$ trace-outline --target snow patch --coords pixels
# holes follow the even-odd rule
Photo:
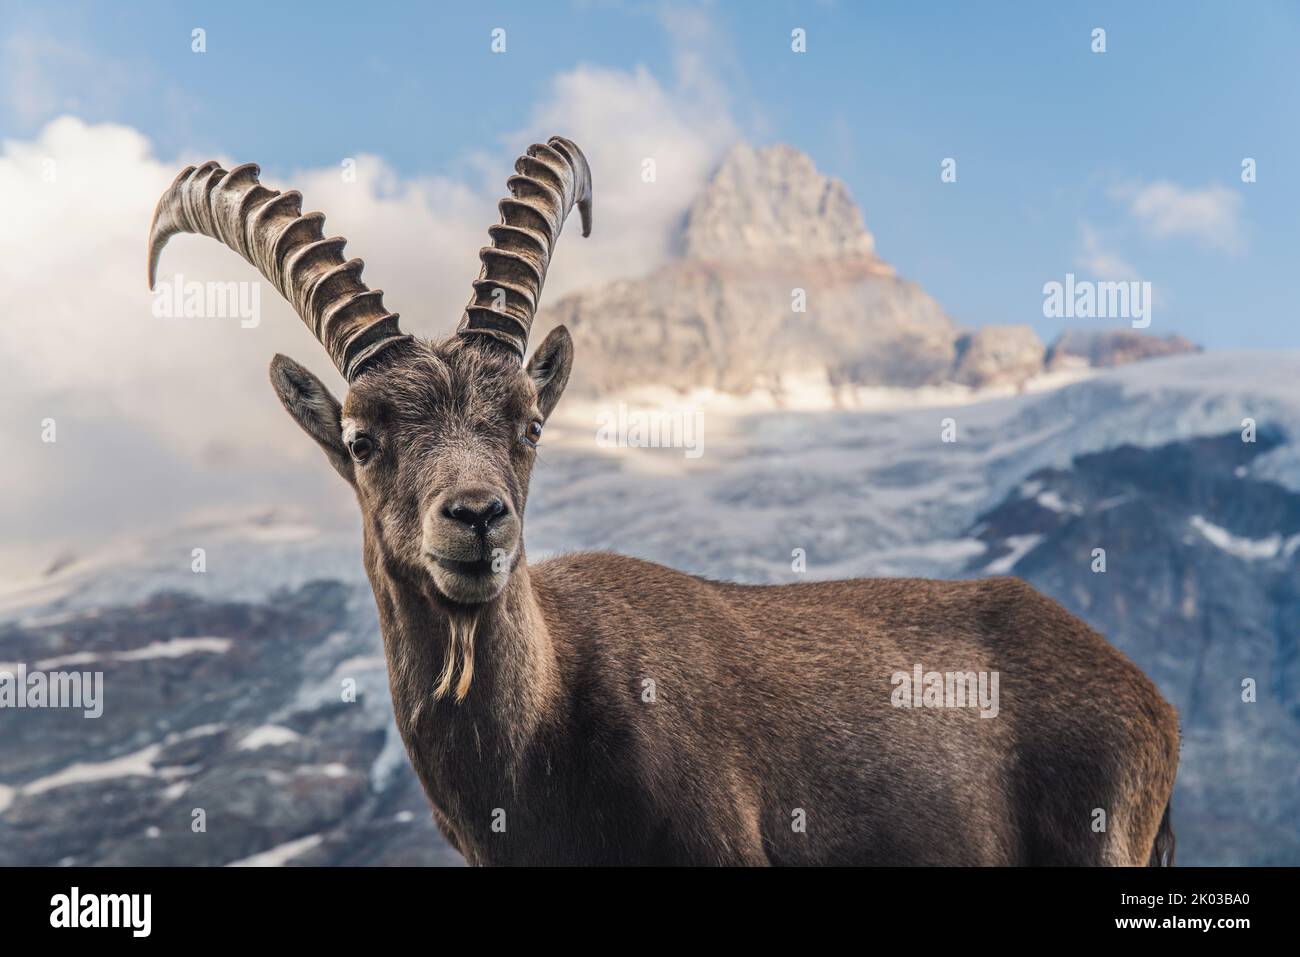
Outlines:
[[[78,762],[56,773],[31,781],[21,788],[21,794],[31,795],[71,785],[101,781],[120,777],[135,776],[155,776],[153,762],[161,750],[161,745],[154,744],[135,752],[108,761],[88,763]]]
[[[289,861],[319,846],[323,840],[322,835],[312,835],[307,837],[284,843],[268,850],[230,863],[225,866],[236,867],[272,867],[283,866]]]
[[[1284,545],[1281,536],[1276,534],[1264,539],[1250,539],[1234,535],[1225,529],[1209,522],[1197,514],[1189,520],[1190,524],[1212,544],[1224,551],[1236,557],[1251,561],[1276,558],[1283,551]],[[1285,546],[1293,552],[1295,547],[1289,539]]]
[[[169,733],[163,741],[168,745],[183,741],[192,740],[196,738],[205,737],[221,733],[226,730],[227,725],[223,723],[207,723],[183,731]]]
[[[296,773],[303,775],[317,775],[334,779],[345,777],[350,773],[348,768],[344,763],[334,762],[329,764],[301,767]]]
[[[139,648],[122,651],[107,651],[103,652],[83,651],[41,660],[34,664],[33,669],[43,671],[109,661],[133,662],[158,659],[177,658],[198,653],[226,653],[233,643],[231,639],[211,637],[195,637],[191,638],[176,638],[166,641],[154,642]]]
[[[184,781],[178,781],[162,790],[161,795],[165,801],[170,802],[176,801],[183,796],[190,789],[190,782]]]
[[[92,663],[101,660],[101,656],[93,652],[80,652],[36,661],[29,670],[46,671]],[[10,663],[5,663],[0,670],[12,670]]]
[[[1043,483],[1039,480],[1026,480],[1020,485],[1018,490],[1022,498],[1028,498],[1037,496],[1043,488]]]
[[[293,743],[301,739],[300,735],[291,729],[278,725],[264,725],[255,729],[245,736],[238,744],[237,750],[255,750],[265,747],[273,747]]]
[[[364,655],[351,657],[337,664],[333,670],[335,675],[342,674],[346,675],[364,671],[386,668],[386,661],[382,655]]]
[[[1083,513],[1083,508],[1077,504],[1064,501],[1056,491],[1048,490],[1037,494],[1035,501],[1041,506],[1052,511],[1060,513],[1079,514]]]
[[[176,658],[198,653],[224,653],[229,650],[233,643],[231,639],[215,637],[192,637],[188,638],[175,638],[161,642],[154,642],[141,648],[120,652],[115,655],[116,660],[127,661],[137,661],[161,658]]]
[[[894,549],[889,554],[894,555],[918,556],[934,562],[956,564],[967,560],[980,554],[984,548],[984,544],[974,538],[960,538],[962,539],[940,540],[925,542],[911,547]]]
[[[1030,534],[1026,535],[1010,536],[1006,538],[1004,544],[1011,549],[1009,553],[989,563],[985,569],[989,575],[1002,575],[1010,573],[1016,564],[1030,551],[1043,541],[1044,536],[1040,534]]]

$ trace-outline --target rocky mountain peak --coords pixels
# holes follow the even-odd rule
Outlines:
[[[683,239],[683,256],[688,259],[717,262],[861,258],[875,259],[874,240],[864,225],[862,214],[842,182],[819,173],[808,154],[781,144],[757,148],[742,142],[731,149],[688,213]]]
[[[817,388],[834,404],[855,404],[859,389],[943,386],[1018,388],[1044,371],[1091,365],[1110,365],[1187,350],[1192,345],[1112,332],[1070,339],[1053,348],[1051,363],[1035,329],[1027,325],[961,330],[919,285],[901,278],[875,254],[874,240],[845,185],[819,172],[810,156],[785,144],[759,147],[740,144],[731,149],[688,210],[677,255],[646,277],[618,281],[570,295],[542,310],[534,335],[561,323],[568,327],[583,361],[576,366],[571,391],[604,396],[642,387],[665,388],[681,394],[705,388],[734,395],[765,394],[778,404]]]

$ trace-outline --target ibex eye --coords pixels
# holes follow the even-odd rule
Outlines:
[[[528,442],[534,446],[539,442],[542,432],[543,423],[539,420],[533,420],[528,425],[525,437]]]
[[[373,441],[368,437],[363,435],[358,435],[352,439],[348,447],[353,458],[358,462],[363,462],[370,456],[373,451],[374,445]]]

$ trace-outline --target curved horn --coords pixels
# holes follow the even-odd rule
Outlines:
[[[238,166],[228,172],[212,161],[182,171],[159,199],[150,231],[148,273],[150,290],[154,287],[159,258],[169,238],[181,232],[213,237],[242,255],[276,286],[327,350],[337,368],[350,383],[366,363],[389,345],[411,338],[400,332],[397,314],[385,311],[380,290],[371,290],[359,279],[363,264],[360,259],[345,260],[342,254],[346,239],[324,237],[322,213],[301,214],[301,193],[272,191],[258,183],[259,166],[252,164]]]
[[[591,233],[591,173],[582,151],[573,142],[555,135],[546,145],[534,144],[515,163],[516,174],[507,180],[511,195],[498,204],[502,222],[488,229],[494,245],[481,249],[482,270],[473,284],[475,290],[457,330],[462,335],[488,337],[511,349],[522,361],[551,256],[567,215],[575,204],[579,210],[584,238]]]

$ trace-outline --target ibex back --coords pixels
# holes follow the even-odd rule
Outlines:
[[[647,863],[704,864],[1135,864],[1171,862],[1173,841],[1167,811],[1178,761],[1176,714],[1142,672],[1086,625],[1020,581],[855,580],[766,587],[718,583],[613,554],[578,554],[528,565],[521,535],[530,475],[543,428],[568,380],[574,350],[567,329],[557,327],[524,363],[528,334],[560,227],[575,204],[589,233],[592,189],[587,162],[576,145],[557,136],[519,158],[457,334],[440,343],[409,337],[360,277],[362,263],[342,257],[343,239],[325,239],[321,214],[301,214],[301,195],[264,188],[251,164],[227,172],[213,163],[184,170],[160,200],[150,237],[150,285],[163,245],[180,231],[215,237],[243,255],[280,289],[322,343],[350,386],[342,405],[310,371],[276,355],[270,377],[281,402],[355,490],[364,518],[364,560],[378,606],[398,727],[443,834],[473,864]],[[997,710],[961,705],[902,684],[921,665],[964,676],[997,678]]]

